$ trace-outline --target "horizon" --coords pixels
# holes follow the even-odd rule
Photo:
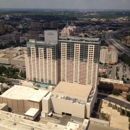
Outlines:
[[[81,8],[77,9],[79,8],[75,9],[71,9],[67,8],[69,9],[61,8],[57,9],[53,8],[27,8],[29,9],[25,8],[0,8],[0,10],[53,10],[64,11],[69,10],[73,11],[77,10],[78,11],[82,10],[87,11],[121,11],[119,12],[124,11],[130,11],[130,9],[79,9]]]
[[[76,9],[96,10],[130,10],[130,0],[36,0],[38,1],[34,0],[0,0],[0,8],[4,8],[9,9],[7,8],[14,9],[45,9],[73,9],[71,10]]]

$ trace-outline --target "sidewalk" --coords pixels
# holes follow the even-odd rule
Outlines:
[[[121,96],[116,96],[111,94],[107,94],[99,92],[97,93],[103,95],[110,97],[120,100],[129,104],[130,104],[130,102],[129,102]]]

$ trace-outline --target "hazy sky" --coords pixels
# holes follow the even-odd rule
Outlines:
[[[46,9],[44,8],[61,9],[130,9],[130,0],[0,0],[0,8],[41,8]]]

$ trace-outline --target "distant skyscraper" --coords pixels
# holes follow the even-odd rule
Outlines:
[[[5,31],[5,26],[3,21],[0,21],[0,34],[3,34]]]
[[[118,52],[115,50],[109,47],[103,46],[102,46],[100,50],[100,62],[103,63],[108,63],[112,64],[117,63],[118,59]]]
[[[81,28],[79,27],[77,27],[72,24],[68,25],[68,24],[62,29],[61,34],[61,36],[79,36],[80,31],[81,33]]]
[[[31,28],[36,29],[40,28],[39,27],[39,22],[35,21],[31,21]]]
[[[55,29],[58,28],[58,22],[57,21],[53,21],[50,23],[50,27],[54,29],[55,27]]]
[[[92,39],[88,38],[72,37],[58,37],[58,32],[56,31],[45,31],[45,42],[39,42],[34,40],[30,40],[27,44],[27,52],[25,55],[26,70],[27,76],[28,79],[40,82],[42,82],[50,84],[56,84],[60,81],[64,81],[73,83],[77,83],[86,85],[88,84],[94,86],[92,87],[96,87],[97,83],[98,69],[99,56],[100,48],[100,43],[99,39],[94,38]]]
[[[43,23],[43,28],[50,28],[50,23],[46,22],[47,23]]]

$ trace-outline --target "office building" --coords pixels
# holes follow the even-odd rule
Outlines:
[[[43,23],[43,28],[50,28],[50,23],[46,22],[47,23]]]
[[[102,46],[100,50],[100,61],[101,63],[105,63],[114,64],[118,62],[118,52],[115,50],[109,47],[103,46]]]
[[[52,21],[50,24],[50,28],[52,28],[55,29],[53,28],[57,29],[58,27],[58,22],[56,21]]]
[[[79,36],[80,31],[81,33],[81,28],[79,27],[77,27],[72,24],[68,25],[67,25],[62,29],[61,34],[61,36]]]
[[[0,34],[3,34],[5,31],[5,26],[3,21],[0,21]]]
[[[100,47],[100,42],[98,38],[94,38],[92,39],[88,38],[72,37],[58,37],[58,32],[56,31],[45,31],[45,41],[43,42],[39,41],[31,40],[27,43],[27,52],[25,52],[25,63],[26,67],[27,77],[30,80],[51,84],[56,84],[60,81],[63,81],[73,83],[77,83],[85,85],[90,85],[96,88],[98,71],[98,66]]]
[[[31,21],[31,28],[36,29],[40,28],[39,27],[39,22],[35,21]]]

